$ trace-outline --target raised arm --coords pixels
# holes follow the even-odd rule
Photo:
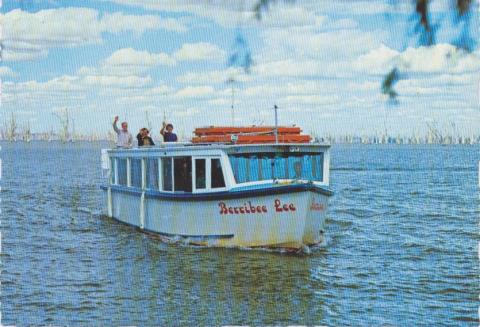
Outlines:
[[[119,117],[117,116],[115,116],[113,124],[113,128],[116,134],[120,134],[118,133],[120,132],[117,126],[117,124]]]
[[[163,137],[165,131],[166,125],[165,120],[162,124],[162,127],[160,131],[160,133]]]

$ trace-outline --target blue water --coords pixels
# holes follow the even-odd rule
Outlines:
[[[477,326],[480,288],[477,248],[480,211],[477,166],[480,155],[479,146],[426,146],[334,145],[332,152],[331,186],[336,192],[330,203],[327,225],[327,245],[308,254],[286,254],[277,252],[189,247],[163,244],[157,239],[99,215],[103,205],[99,186],[102,181],[99,161],[101,144],[77,143],[69,144],[33,143],[2,143],[3,172],[1,198],[2,202],[1,311],[3,325],[174,325],[283,325],[378,326],[384,324],[399,326],[425,325],[434,326]]]

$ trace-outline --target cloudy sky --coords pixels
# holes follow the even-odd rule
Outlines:
[[[156,137],[164,115],[175,125],[178,134],[188,137],[195,126],[232,124],[232,88],[234,92],[234,121],[236,125],[273,124],[273,105],[278,104],[280,124],[299,124],[305,131],[321,135],[366,134],[381,133],[386,129],[392,134],[425,133],[428,124],[462,134],[478,133],[480,122],[480,51],[464,52],[451,45],[460,37],[465,22],[456,23],[449,13],[451,8],[451,0],[434,0],[432,6],[432,22],[438,25],[435,46],[420,47],[412,22],[412,1],[373,0],[365,1],[296,0],[293,5],[279,4],[272,6],[258,22],[251,11],[255,1],[213,0],[197,1],[159,0],[68,1],[3,0],[0,18],[2,44],[0,124],[14,112],[21,127],[30,124],[33,132],[57,130],[60,124],[54,113],[67,108],[75,122],[76,132],[103,133],[108,130],[114,115],[129,121],[132,131],[145,126],[147,111]],[[400,69],[401,77],[395,88],[399,95],[398,104],[392,105],[381,92],[382,79],[395,66]],[[228,61],[231,56],[245,57],[249,52],[253,61],[249,72]],[[478,4],[475,5],[469,29],[474,40],[479,40]]]

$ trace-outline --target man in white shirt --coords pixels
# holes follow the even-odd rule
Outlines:
[[[121,127],[123,128],[120,130],[118,129],[117,124],[119,118],[120,117],[116,116],[113,123],[113,128],[117,135],[117,141],[116,143],[117,147],[131,147],[133,143],[133,139],[131,134],[128,131],[128,126],[127,122],[122,122]]]

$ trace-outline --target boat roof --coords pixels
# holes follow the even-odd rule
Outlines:
[[[319,152],[324,151],[330,148],[330,144],[323,142],[297,143],[283,143],[247,144],[235,144],[213,143],[202,143],[180,142],[167,142],[159,145],[151,146],[145,146],[134,148],[114,148],[109,150],[109,152],[116,153],[123,153],[158,152],[194,152],[196,153],[204,151],[218,150],[228,153],[226,154],[245,153],[272,152],[286,152],[290,153],[299,152]]]

